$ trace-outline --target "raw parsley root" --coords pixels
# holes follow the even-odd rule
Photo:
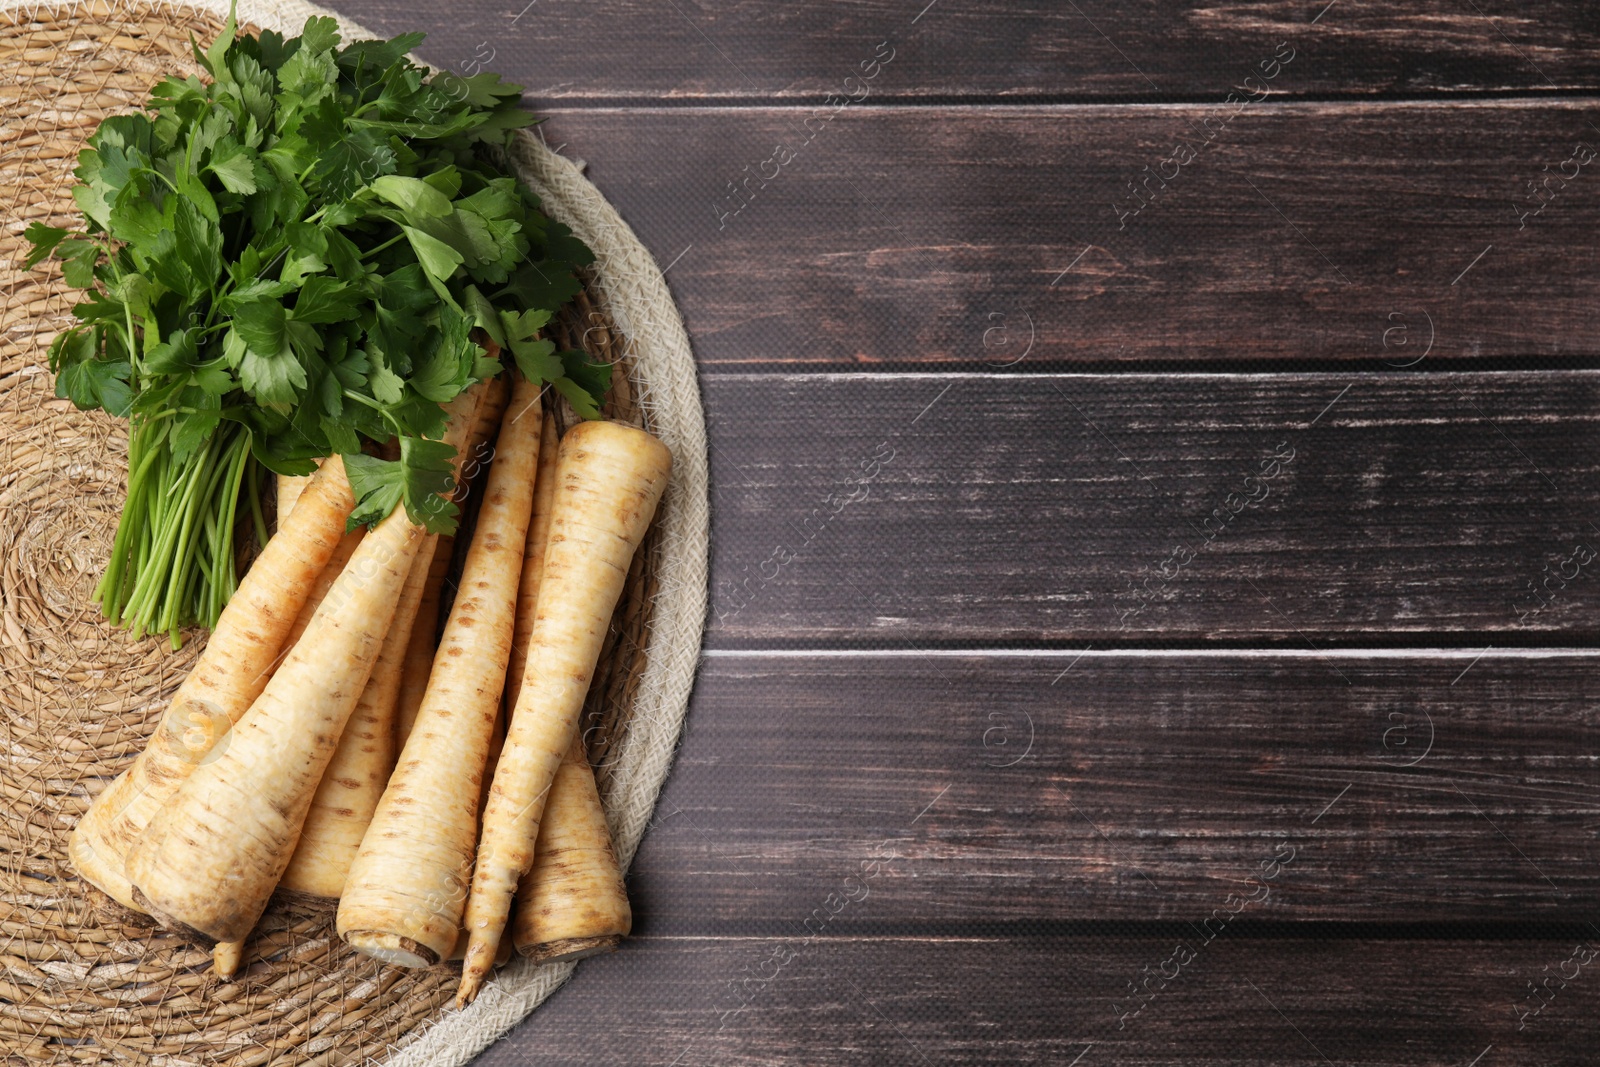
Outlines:
[[[398,508],[366,534],[296,645],[228,735],[229,743],[191,774],[168,799],[127,854],[126,871],[139,906],[167,926],[221,942],[241,941],[251,931],[290,861],[318,785],[364,689],[400,599],[415,553],[428,534]],[[471,427],[477,396],[473,391],[452,401],[447,440],[463,446]],[[302,498],[290,518],[291,528],[307,501]]]
[[[439,535],[425,537],[412,561],[392,619],[366,683],[314,795],[291,860],[280,881],[280,887],[320,898],[338,899],[364,833],[394,767],[396,752],[395,712],[407,652]]]
[[[671,455],[666,446],[647,432],[618,423],[594,421],[575,426],[561,441],[550,527],[523,676],[487,804],[465,912],[469,940],[457,1006],[473,1001],[497,956],[517,885],[532,865],[545,801],[577,733],[577,720],[633,556],[649,526],[670,474]]]
[[[533,863],[518,885],[512,922],[513,942],[519,955],[542,962],[577,960],[614,949],[631,930],[632,914],[592,768],[589,763],[581,734],[575,737],[552,782],[539,824]]]
[[[586,416],[594,416],[608,376],[579,353],[559,352],[537,332],[580,287],[574,271],[593,256],[566,228],[540,214],[534,194],[494,166],[490,154],[534,119],[519,107],[520,88],[491,75],[431,75],[404,57],[423,35],[343,44],[331,18],[310,18],[299,37],[237,35],[231,14],[219,38],[195,56],[209,77],[167,78],[154,87],[144,112],[105,119],[80,156],[73,196],[84,220],[77,231],[32,224],[30,266],[53,254],[68,285],[87,291],[74,311],[80,323],[60,334],[49,351],[59,396],[130,420],[128,500],[96,595],[109,619],[143,633],[214,624],[237,584],[235,529],[246,516],[266,541],[258,494],[263,474],[309,475],[315,457],[342,454],[357,501],[351,525],[373,525],[403,502],[410,518],[434,534],[453,530],[455,510],[447,496],[453,450],[440,441],[446,404],[472,383],[497,374],[501,363],[471,338],[474,330],[508,351],[531,382],[549,383]],[[362,443],[399,438],[396,461],[362,455]]]
[[[337,932],[353,947],[382,961],[410,967],[428,966],[448,956],[457,943],[478,828],[479,794],[505,678],[526,531],[531,511],[543,415],[537,402],[538,387],[519,379],[509,413],[501,427],[483,501],[460,582],[413,727],[350,868],[337,913]]]
[[[338,547],[354,502],[341,462],[332,459],[314,476],[292,512],[246,574],[235,597],[228,603],[196,664],[172,698],[144,752],[98,796],[73,831],[68,854],[79,875],[127,907],[138,908],[125,869],[127,854],[162,806],[211,754],[264,689],[301,611]]]
[[[415,624],[407,648],[396,712],[396,752],[403,750],[410,733],[427,686],[438,641],[443,587],[449,575],[454,547],[453,538],[442,534],[435,544]]]
[[[539,823],[533,864],[518,884],[512,922],[513,942],[519,955],[542,962],[578,959],[612,949],[631,931],[631,909],[582,735],[577,734],[552,782]],[[557,448],[554,438],[554,419],[545,425],[547,436],[540,453],[540,468],[527,538],[505,702],[508,713],[514,710],[520,695],[529,639],[535,622],[555,492]]]

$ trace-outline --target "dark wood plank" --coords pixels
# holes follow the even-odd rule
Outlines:
[[[1042,655],[715,655],[704,662],[683,747],[630,875],[639,931],[656,935],[787,935],[832,893],[871,897],[851,926],[877,933],[978,933],[986,924],[1120,920],[1203,921],[1231,910],[1274,921],[1587,920],[1600,893],[1600,768],[1594,757],[1600,702],[1600,653],[1479,652],[1453,653],[1069,653]]]
[[[722,366],[787,363],[1023,365],[1131,362],[1365,360],[1375,365],[1471,358],[1594,356],[1600,344],[1600,276],[1575,249],[1573,236],[1600,228],[1600,177],[1570,154],[1581,140],[1585,160],[1600,144],[1585,103],[1506,100],[1459,106],[1311,103],[1248,107],[1232,117],[1195,107],[846,108],[827,123],[794,109],[561,110],[544,127],[550,144],[588,162],[591,175],[665,266],[702,362]],[[1531,182],[1548,181],[1551,198],[1541,215],[1518,219]],[[1163,163],[1180,143],[1196,153],[1187,167]],[[1129,187],[1134,180],[1149,191],[1140,214]],[[1560,187],[1562,164],[1578,176]],[[1157,169],[1175,175],[1163,191]],[[1207,120],[1215,140],[1202,150]]]
[[[840,929],[817,939],[636,939],[614,955],[583,962],[574,978],[535,1014],[475,1062],[480,1067],[544,1064],[812,1065],[1047,1064],[1059,1067],[1217,1067],[1240,1064],[1309,1067],[1356,1063],[1394,1067],[1576,1067],[1593,1064],[1593,1018],[1600,986],[1591,961],[1600,940],[1587,933],[1533,940],[1393,940],[1377,946],[1358,940],[1300,937],[1269,941],[1224,934],[1202,948],[1192,933],[1167,937],[1022,935],[892,940],[853,937],[843,915]],[[1119,1015],[1137,1007],[1127,987],[1148,975],[1158,994],[1119,1030]],[[1531,997],[1526,985],[1550,979],[1544,1011],[1522,1019]],[[1577,978],[1560,987],[1561,970]]]
[[[999,643],[1068,645],[1200,641],[1320,647],[1329,642],[1494,643],[1591,640],[1599,594],[1591,555],[1600,544],[1600,471],[1590,447],[1600,406],[1600,372],[1392,373],[1269,375],[706,375],[704,383],[712,445],[714,540],[712,648],[828,643],[859,646]]]
[[[780,7],[748,0],[662,4],[612,0],[583,4],[543,0],[477,2],[429,12],[391,0],[346,0],[338,9],[380,33],[428,29],[424,58],[456,70],[481,62],[528,86],[537,100],[716,101],[751,98],[811,102],[831,93],[862,90],[842,83],[882,40],[892,42],[895,60],[868,86],[876,99],[1052,95],[1123,99],[1195,95],[1220,99],[1288,41],[1296,59],[1268,84],[1284,93],[1430,93],[1442,91],[1590,89],[1600,77],[1600,36],[1585,6],[1575,2],[1524,4],[1487,0],[1465,5],[1429,0],[1400,9],[1338,2],[1318,18],[1323,3],[1190,6],[1142,2],[1014,0],[980,4],[955,0],[859,0]]]

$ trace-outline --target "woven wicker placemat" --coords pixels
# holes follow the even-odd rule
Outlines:
[[[158,77],[194,70],[188,35],[207,42],[221,27],[215,7],[92,2],[51,6],[0,2],[0,359],[0,733],[0,1063],[345,1064],[369,1061],[462,1063],[560,984],[571,965],[512,965],[466,1013],[442,1012],[458,981],[458,965],[413,972],[383,967],[347,949],[332,931],[332,909],[275,900],[250,943],[241,977],[225,984],[210,973],[208,954],[156,929],[77,880],[65,861],[65,837],[94,796],[135,756],[204,642],[198,632],[175,654],[162,637],[136,640],[104,623],[89,597],[109,550],[124,491],[127,440],[122,423],[55,398],[43,354],[76,299],[52,268],[21,272],[22,230],[34,220],[68,225],[75,214],[69,191],[76,153],[103,116],[137,108]],[[656,429],[673,448],[677,464],[659,522],[637,558],[597,672],[584,723],[621,856],[630,860],[663,778],[683,714],[704,612],[706,522],[704,432],[687,344],[654,262],[572,166],[526,143],[512,157],[552,210],[595,246],[600,258],[583,296],[558,319],[556,341],[615,364],[608,416]],[[313,7],[293,0],[279,5],[248,4],[243,13],[261,24],[293,33]]]

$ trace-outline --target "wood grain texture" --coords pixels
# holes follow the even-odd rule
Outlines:
[[[889,77],[873,88],[882,99],[1037,97],[1137,99],[1197,95],[1219,99],[1287,39],[1308,59],[1280,88],[1285,93],[1416,94],[1464,91],[1590,89],[1600,74],[1600,35],[1587,9],[1575,2],[1453,4],[1435,0],[1397,8],[1367,0],[1343,0],[1323,11],[1324,3],[1175,5],[1156,2],[1013,0],[981,4],[944,0],[853,0],[785,7],[743,0],[659,4],[612,0],[581,4],[550,0],[502,0],[427,11],[392,0],[345,0],[339,10],[386,35],[421,28],[431,33],[421,55],[438,65],[470,72],[475,61],[527,86],[536,100],[662,102],[746,100],[808,101],[836,91],[879,41],[890,40],[898,51]]]
[[[1214,915],[1278,921],[1586,920],[1600,891],[1600,769],[1594,760],[1600,653],[1465,651],[1450,653],[1068,653],[1044,655],[716,655],[704,662],[685,744],[629,877],[639,931],[657,935],[777,935],[866,891],[850,924],[872,933],[953,935],[995,923],[1169,920],[1202,923]]]
[[[1390,373],[1266,375],[707,375],[704,381],[712,448],[714,526],[711,647],[1053,644],[1064,647],[1182,641],[1320,647],[1329,643],[1489,644],[1590,641],[1595,635],[1600,531],[1600,469],[1590,447],[1600,406],[1600,372]]]
[[[704,365],[961,363],[974,366],[1278,361],[1279,368],[1302,368],[1307,361],[1438,362],[1455,358],[1593,357],[1600,337],[1600,278],[1573,242],[1600,225],[1600,159],[1581,165],[1571,152],[1600,149],[1586,103],[1498,100],[1466,105],[1312,103],[1251,105],[1239,111],[1183,106],[845,108],[833,116],[804,109],[557,110],[542,131],[550,144],[579,159],[663,264]],[[1549,201],[1537,217],[1528,196],[1531,181]],[[1172,159],[1179,144],[1196,153],[1186,167]]]
[[[1595,938],[1443,941],[1398,938],[1376,946],[1364,940],[1302,936],[1268,940],[1224,935],[1216,939],[1119,1030],[1119,1014],[1134,1011],[1127,984],[1157,973],[1188,935],[1158,937],[1112,932],[1097,936],[1053,936],[1046,932],[891,940],[857,936],[843,928],[806,946],[801,939],[638,938],[613,956],[585,961],[572,980],[523,1025],[475,1062],[481,1067],[543,1063],[612,1065],[945,1064],[1178,1067],[1327,1067],[1328,1063],[1418,1067],[1496,1067],[1576,1067],[1593,1064],[1592,1020],[1600,990],[1592,964],[1518,1031],[1529,983],[1557,974],[1579,944],[1592,953]],[[789,951],[795,957],[765,984],[763,962]],[[735,1012],[746,989],[750,1006]]]
[[[419,12],[390,0],[355,0],[341,9],[378,31],[431,30],[423,58],[463,74],[491,68],[527,86],[549,145],[580,160],[664,265],[703,364],[715,486],[713,622],[684,746],[630,878],[640,935],[578,977],[478,1062],[640,1063],[1469,1064],[1591,1064],[1593,968],[1561,984],[1596,897],[1595,652],[1504,647],[1591,642],[1600,487],[1590,449],[1598,372],[1515,373],[1519,361],[1600,363],[1600,288],[1580,238],[1600,224],[1600,186],[1575,146],[1600,146],[1589,98],[1600,81],[1600,29],[1573,3],[1220,5],[856,0],[798,7],[750,3],[515,0]],[[1133,985],[1161,967],[1181,940],[1197,957],[1142,1012]],[[1225,103],[1278,59],[1257,103]],[[1124,374],[1177,369],[1295,371],[1277,374]],[[1221,925],[1233,901],[1265,884],[1266,895]],[[750,373],[845,368],[898,376]],[[1009,377],[905,371],[1002,369]]]

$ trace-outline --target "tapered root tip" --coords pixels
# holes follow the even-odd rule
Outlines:
[[[234,978],[242,962],[243,942],[218,942],[213,950],[213,970],[223,980],[230,980]]]
[[[475,938],[470,942],[463,966],[463,974],[456,998],[456,1008],[463,1008],[474,1001],[494,963],[498,946],[497,939],[493,942],[486,939]]]

